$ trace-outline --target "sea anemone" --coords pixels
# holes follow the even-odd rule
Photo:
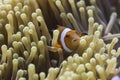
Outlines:
[[[119,62],[116,61],[120,54],[119,44],[116,47],[117,42],[119,43],[120,33],[119,35],[120,29],[120,21],[119,17],[120,12],[119,10],[120,0],[113,1],[111,0],[55,0],[0,0],[0,46],[1,48],[0,53],[0,79],[3,80],[41,80],[89,80],[87,79],[93,80],[100,79],[104,80],[108,79],[109,80],[119,72]],[[62,60],[62,49],[58,49],[53,46],[57,41],[59,31],[56,31],[56,25],[61,25],[77,30],[78,33],[85,32],[89,33],[80,40],[78,50],[69,56],[66,60]],[[57,51],[60,57],[58,61],[49,56],[52,52],[50,51]],[[52,45],[50,44],[52,40]],[[50,32],[53,31],[53,35],[52,32]]]

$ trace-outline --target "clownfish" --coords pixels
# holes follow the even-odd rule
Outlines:
[[[86,33],[84,33],[78,34],[76,30],[73,30],[69,28],[67,28],[63,26],[58,26],[57,30],[60,32],[59,34],[58,41],[58,42],[55,46],[55,47],[60,48],[62,48],[64,53],[66,53],[62,55],[67,55],[67,54],[72,52],[76,50],[78,48],[80,39],[81,37],[86,35]]]

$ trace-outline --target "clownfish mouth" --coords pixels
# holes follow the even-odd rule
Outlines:
[[[62,32],[60,38],[61,43],[64,50],[70,53],[73,51],[67,47],[65,42],[64,39],[67,33],[68,32],[72,30],[69,28],[65,28]]]

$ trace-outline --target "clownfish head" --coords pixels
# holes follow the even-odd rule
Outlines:
[[[60,26],[56,29],[59,30],[60,34],[59,33],[58,44],[62,45],[61,46],[65,51],[70,53],[70,52],[74,51],[78,48],[80,39],[82,36],[87,35],[83,33],[79,34],[75,31],[77,30],[71,30],[70,28],[62,27],[64,26]]]

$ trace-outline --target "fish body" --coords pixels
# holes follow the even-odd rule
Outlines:
[[[62,50],[62,54],[59,54],[56,50],[55,48],[55,51],[53,50],[54,51],[50,50],[51,52],[50,53],[52,54],[49,55],[51,60],[57,60],[57,62],[58,60],[57,65],[61,65],[59,64],[70,55],[71,55],[71,53],[77,50],[79,46],[79,44],[81,37],[86,35],[86,33],[84,33],[78,34],[76,30],[73,30],[69,28],[67,28],[63,26],[58,26],[57,30],[59,31],[58,40],[57,38],[57,43],[51,46],[53,46],[57,48],[61,48]]]
[[[76,30],[73,30],[69,28],[67,28],[63,26],[58,26],[57,30],[60,32],[58,39],[58,43],[56,45],[57,48],[62,48],[64,52],[68,54],[69,53],[73,52],[74,51],[78,48],[79,44],[80,38],[86,34],[80,33],[82,34],[78,34]]]

